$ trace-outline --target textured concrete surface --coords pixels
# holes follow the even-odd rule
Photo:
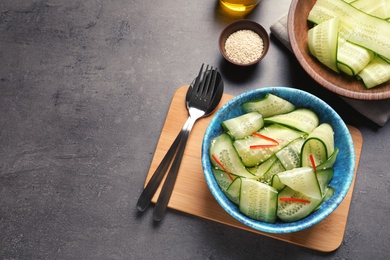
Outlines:
[[[242,17],[232,17],[220,9],[217,1],[84,0],[1,0],[0,5],[0,244],[0,259],[324,259],[367,259],[372,256],[382,260],[389,254],[390,226],[387,219],[390,214],[389,151],[390,125],[379,128],[346,105],[342,100],[318,86],[305,74],[291,54],[275,39],[271,36],[271,48],[262,63],[250,69],[240,70],[224,63],[217,47],[219,33],[228,23]],[[203,62],[218,66],[224,77],[227,93],[235,95],[254,88],[265,86],[290,86],[307,90],[321,97],[335,108],[347,122],[359,128],[364,138],[363,150],[344,240],[339,249],[331,253],[321,253],[177,212],[169,210],[164,221],[157,225],[152,222],[152,207],[143,214],[138,214],[135,205],[142,188],[172,96],[176,89],[191,82]],[[262,0],[260,4],[247,18],[260,22],[268,31],[271,24],[288,11],[290,1]]]

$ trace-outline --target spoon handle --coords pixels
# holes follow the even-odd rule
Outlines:
[[[180,143],[177,153],[170,169],[167,176],[161,191],[154,209],[154,213],[153,217],[155,221],[160,221],[164,218],[165,212],[173,190],[177,177],[182,159],[187,141],[191,130],[194,123],[196,119],[191,121],[189,125],[188,125],[187,129],[182,129],[183,133],[183,137]]]
[[[173,143],[164,157],[157,168],[146,186],[140,196],[137,203],[137,209],[142,212],[147,208],[149,204],[161,182],[173,158],[184,135],[183,129],[187,129],[189,123],[189,119],[188,119],[180,132],[177,136]]]

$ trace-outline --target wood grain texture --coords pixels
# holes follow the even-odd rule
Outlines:
[[[307,20],[308,15],[317,0],[292,0],[288,17],[288,33],[292,49],[297,59],[306,72],[319,84],[333,92],[345,97],[363,100],[380,100],[390,98],[390,80],[381,85],[370,89],[366,89],[361,81],[346,75],[339,74],[329,69],[318,61],[309,53],[307,45],[307,32],[312,26]]]
[[[170,201],[168,207],[173,209],[238,228],[298,245],[320,251],[329,252],[338,248],[342,243],[346,226],[352,195],[354,184],[354,180],[346,197],[340,205],[333,213],[320,223],[308,229],[295,233],[279,235],[280,234],[271,234],[258,231],[243,225],[228,214],[223,209],[217,202],[209,190],[205,181],[201,164],[201,146],[204,133],[212,116],[213,115],[199,120],[195,125],[189,138],[176,184]],[[157,146],[146,180],[145,185],[149,180],[186,120],[188,115],[184,103],[187,86],[183,86],[177,90],[172,100]],[[362,146],[362,136],[359,130],[351,126],[348,126],[354,141],[356,156],[356,161],[355,178],[358,167]],[[216,111],[234,96],[224,94],[223,98]],[[155,204],[161,189],[161,185],[152,200]]]

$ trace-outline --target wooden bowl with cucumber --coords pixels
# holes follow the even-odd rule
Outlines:
[[[386,20],[380,12],[367,16],[365,6],[364,0],[359,0],[349,4],[341,0],[292,0],[288,17],[288,34],[293,52],[300,64],[309,75],[318,83],[329,90],[344,97],[361,100],[381,100],[390,98],[390,22]],[[385,1],[369,0],[369,6],[378,5],[377,10],[384,10],[389,7],[379,7]],[[338,13],[334,10],[341,10],[344,14]]]
[[[265,87],[244,93],[227,102],[212,118],[205,132],[202,145],[202,165],[206,182],[215,199],[227,213],[240,222],[254,229],[264,232],[281,234],[295,232],[308,228],[320,222],[333,212],[343,200],[347,193],[353,180],[355,165],[355,153],[352,139],[347,127],[338,114],[327,104],[315,96],[302,90],[284,87]]]

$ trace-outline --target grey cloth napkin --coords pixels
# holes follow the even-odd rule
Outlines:
[[[357,111],[366,117],[380,126],[385,125],[390,118],[390,99],[369,101],[363,100],[358,100],[342,97],[345,102],[347,103]],[[287,23],[288,15],[286,14],[279,18],[270,28],[272,34],[292,52],[292,49],[289,40],[288,34]]]

